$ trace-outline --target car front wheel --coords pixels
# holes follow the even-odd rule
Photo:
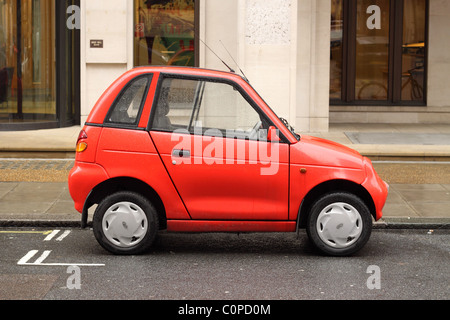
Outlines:
[[[94,214],[93,221],[93,228],[95,237],[101,246],[113,254],[140,254],[147,250],[153,243],[158,229],[158,217],[156,211],[150,202],[144,197],[139,194],[132,192],[123,191],[112,194],[100,202]]]
[[[370,237],[372,228],[372,217],[365,203],[358,197],[349,193],[332,193],[323,196],[313,204],[307,223],[307,233],[314,246],[324,253],[333,256],[345,256],[353,254],[360,250],[366,244]]]

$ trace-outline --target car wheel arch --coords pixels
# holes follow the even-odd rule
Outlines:
[[[166,229],[167,225],[167,222],[165,206],[157,192],[150,186],[146,183],[138,179],[129,177],[116,177],[104,181],[92,189],[86,200],[83,211],[82,227],[87,227],[87,213],[88,209],[97,204],[108,195],[121,191],[128,191],[137,193],[148,199],[153,205],[157,211],[160,225],[160,229]]]
[[[297,231],[306,227],[306,223],[312,206],[319,198],[329,193],[334,192],[347,192],[355,195],[359,197],[367,206],[371,214],[375,219],[376,213],[375,205],[371,196],[369,192],[361,185],[351,181],[347,180],[331,180],[322,183],[318,185],[311,189],[303,199],[301,203],[298,211],[297,224]]]

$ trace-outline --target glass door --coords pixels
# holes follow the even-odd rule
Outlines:
[[[402,49],[402,74],[401,99],[405,101],[420,101],[424,99],[425,74],[424,74],[426,62],[425,60],[426,42],[425,36],[426,34],[426,1],[420,0],[410,0],[404,2],[403,34]]]
[[[0,124],[6,122],[43,121],[56,120],[56,82],[54,41],[55,37],[55,10],[54,1],[34,0],[30,1],[10,0],[0,1]]]
[[[343,58],[344,42],[344,21],[343,12],[344,0],[331,0],[331,41],[330,45],[331,49],[330,58],[330,99],[340,99],[342,94]]]
[[[388,100],[389,59],[390,0],[362,0],[357,2],[356,52],[356,69],[355,92],[357,100]]]
[[[427,32],[429,0],[331,0],[331,6],[330,105],[350,105],[393,106],[397,105],[420,106],[426,105]]]
[[[73,125],[79,123],[79,66],[80,62],[79,49],[79,30],[70,30],[66,27],[67,9],[71,4],[79,5],[79,0],[1,0],[0,5],[0,130],[20,130],[50,128]]]
[[[56,5],[58,30],[56,34],[57,38],[56,56],[57,70],[57,93],[58,91],[57,103],[58,107],[57,114],[59,122],[62,127],[79,124],[80,120],[80,31],[76,28],[67,28],[67,18],[74,13],[67,9],[74,6],[79,7],[81,1],[77,0],[57,0]]]

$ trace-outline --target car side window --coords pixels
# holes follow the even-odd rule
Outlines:
[[[196,93],[197,81],[168,78],[164,79],[160,88],[159,96],[154,115],[152,128],[155,129],[165,131],[173,131],[177,129],[188,129],[194,105],[194,101]]]
[[[132,80],[124,89],[111,108],[104,123],[114,124],[135,125],[139,122],[139,116],[144,104],[149,82],[150,80],[149,76],[142,76]]]
[[[237,89],[228,83],[212,81],[165,78],[160,87],[160,92],[153,118],[152,129],[172,132],[176,130],[184,130],[194,134],[210,134],[219,133],[223,136],[229,136],[235,138],[256,139],[258,130],[266,126],[261,116]]]

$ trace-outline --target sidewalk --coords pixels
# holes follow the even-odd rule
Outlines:
[[[0,182],[0,226],[72,226],[76,227],[80,226],[81,215],[75,211],[66,182]],[[387,203],[384,209],[384,216],[382,221],[376,223],[376,227],[383,228],[421,228],[434,229],[450,227],[450,184],[443,185],[439,184],[414,185],[410,184],[395,184],[390,186],[390,192]],[[93,212],[89,212],[91,217]]]
[[[81,126],[72,126],[74,127],[54,129],[26,131],[4,132],[0,131],[0,158],[74,158],[76,140],[81,129]]]
[[[421,124],[332,124],[328,133],[302,133],[320,137],[340,143],[350,147],[369,157],[373,160],[431,160],[450,161],[450,125]],[[76,140],[80,130],[80,126],[66,128],[17,132],[0,132],[0,158],[14,158],[33,157],[44,158],[73,158]]]
[[[442,124],[345,124],[332,124],[328,133],[311,134],[313,135],[337,142],[348,146],[354,149],[373,160],[392,160],[433,161],[450,161],[450,125]]]
[[[390,193],[384,211],[384,219],[375,225],[380,228],[424,228],[433,229],[450,227],[450,141],[450,125],[333,125],[328,133],[307,133],[312,135],[325,138],[348,146],[371,158],[377,170],[390,184]],[[80,213],[75,211],[69,194],[66,180],[68,171],[73,164],[75,142],[81,127],[21,132],[0,132],[0,189],[0,226],[80,226]],[[414,173],[401,170],[403,165],[417,166],[417,162],[409,161],[429,161],[429,166],[439,166],[434,175],[413,167]],[[383,160],[401,161],[393,167],[384,167]],[[416,172],[418,177],[412,177]],[[40,160],[28,160],[34,158]]]

